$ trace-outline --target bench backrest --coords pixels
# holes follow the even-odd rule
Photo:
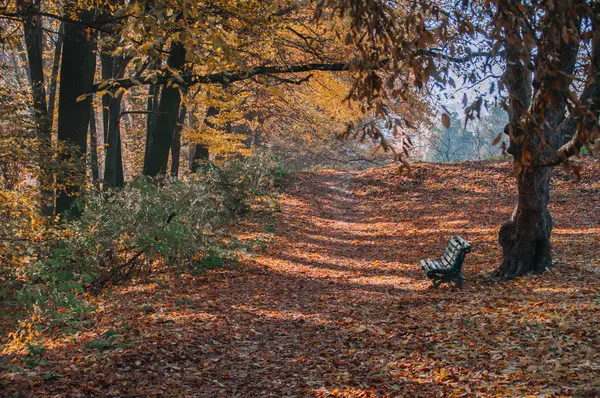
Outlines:
[[[465,258],[465,254],[470,252],[471,247],[466,241],[459,236],[450,239],[450,240],[440,260],[440,261],[445,267],[454,269],[460,272]]]

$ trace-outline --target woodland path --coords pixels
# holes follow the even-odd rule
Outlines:
[[[600,209],[600,186],[588,185],[575,197],[566,177],[559,178],[554,192],[556,254],[561,261],[553,272],[491,287],[481,283],[500,259],[495,237],[501,220],[509,216],[513,199],[508,167],[493,165],[450,165],[441,170],[436,165],[417,166],[412,178],[398,176],[391,168],[360,173],[323,172],[301,176],[281,199],[281,214],[272,220],[276,238],[265,250],[230,269],[210,271],[195,277],[162,274],[145,283],[112,290],[101,297],[93,328],[70,337],[58,336],[48,339],[47,365],[41,371],[54,372],[58,377],[45,381],[35,379],[28,389],[41,395],[94,396],[199,396],[203,397],[374,396],[502,395],[595,393],[600,373],[599,290],[598,223],[585,217],[568,218],[576,201],[585,200],[589,211]],[[461,291],[445,287],[432,291],[417,260],[441,253],[449,237],[458,232],[475,247],[465,265],[466,287]],[[110,329],[119,331],[112,350],[93,351],[84,344]],[[264,220],[255,222],[254,228],[265,229]]]

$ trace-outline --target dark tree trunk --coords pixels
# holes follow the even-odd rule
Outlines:
[[[190,171],[195,172],[207,164],[209,160],[209,148],[201,144],[196,144],[193,148],[190,154]],[[217,116],[220,112],[218,108],[210,105],[207,109],[203,122],[203,126],[205,125],[215,129],[215,125],[211,122],[210,118]]]
[[[56,201],[56,213],[61,214],[67,211],[72,210],[72,216],[79,216],[79,210],[71,208],[76,198],[80,195],[81,187],[85,182],[85,164],[83,160],[87,147],[87,133],[89,124],[90,108],[90,96],[82,100],[81,96],[89,93],[93,82],[96,60],[95,41],[91,35],[91,31],[79,23],[65,23],[65,31],[60,76],[58,129],[58,141],[68,148],[60,148],[63,152],[61,156],[63,165],[68,169],[68,173],[61,172],[57,181],[60,190]],[[89,19],[91,15],[81,15],[82,20]]]
[[[122,96],[118,95],[114,97],[105,95],[103,98],[103,111],[105,142],[105,155],[104,188],[119,188],[123,187],[124,181],[121,138],[120,120]],[[101,57],[103,79],[123,78],[129,59],[124,57],[116,57],[106,54],[102,54]]]
[[[51,128],[51,123],[48,111],[45,88],[43,66],[42,37],[43,33],[40,18],[29,14],[25,20],[24,27],[25,39],[28,62],[28,74],[30,79],[33,102],[34,117],[39,145],[39,176],[41,213],[45,216],[52,216],[54,210],[53,201],[54,197],[53,188],[53,176],[50,167],[52,159]],[[32,7],[38,7],[35,3]]]
[[[495,272],[493,277],[503,280],[512,279],[530,272],[542,273],[552,266],[551,247],[552,218],[548,210],[549,194],[549,184],[552,173],[550,166],[521,172],[517,177],[518,201],[510,221],[502,226],[499,233],[499,241],[503,249],[503,261],[501,265]]]
[[[181,143],[181,134],[185,120],[185,118],[187,111],[187,107],[184,105],[182,105],[180,111],[178,119],[178,123],[174,134],[173,139],[171,146],[171,177],[178,178],[179,169],[180,165]]]
[[[163,88],[160,96],[160,100],[156,112],[156,121],[153,123],[149,132],[148,147],[144,161],[143,174],[152,177],[166,174],[170,149],[177,122],[181,100],[180,87],[178,86],[177,81],[173,79],[174,84]],[[173,42],[170,49],[170,54],[167,63],[172,70],[183,71],[186,56],[183,44],[179,42]]]
[[[201,144],[197,144],[192,147],[190,158],[190,172],[196,172],[204,166],[209,162],[209,155],[210,155],[208,147]]]
[[[124,184],[124,178],[122,156],[121,131],[120,127],[121,97],[116,98],[112,98],[109,104],[109,117],[108,122],[109,126],[107,140],[105,146],[106,150],[104,176],[103,179],[105,189],[110,188],[121,188]]]
[[[158,102],[160,91],[160,86],[157,84],[151,84],[149,88],[147,103],[146,135],[145,148],[145,154],[144,159],[148,158],[148,151],[152,144],[152,137],[153,127],[156,123],[156,114],[158,106]],[[160,66],[160,59],[157,59],[154,63],[153,70],[157,70]]]
[[[260,112],[252,110],[246,113],[244,117],[248,122],[256,124],[254,127],[245,125],[241,126],[234,126],[232,129],[232,133],[237,134],[241,134],[246,135],[246,138],[242,141],[247,149],[251,149],[258,145],[258,141],[260,136],[260,132],[259,131],[261,126],[264,121]]]
[[[510,141],[508,151],[514,158],[515,173],[517,181],[518,201],[510,221],[502,226],[499,233],[499,241],[503,249],[503,262],[492,276],[499,280],[508,280],[532,272],[542,272],[552,267],[551,245],[552,219],[548,209],[550,181],[552,174],[551,164],[543,162],[544,151],[552,150],[552,144],[558,140],[567,109],[567,92],[573,80],[573,74],[580,45],[578,41],[566,40],[554,34],[567,24],[576,28],[582,25],[576,13],[570,13],[567,7],[556,7],[541,19],[542,33],[536,52],[534,75],[522,60],[523,53],[528,50],[521,39],[521,25],[515,21],[503,26],[506,37],[506,69],[503,81],[508,90],[510,102],[510,121],[504,130]],[[505,12],[515,5],[507,1],[500,8],[500,14],[509,21],[516,15],[511,11]]]

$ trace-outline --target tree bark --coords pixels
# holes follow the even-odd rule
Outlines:
[[[509,280],[531,272],[543,272],[552,267],[551,245],[552,219],[548,209],[550,180],[552,175],[552,168],[539,165],[539,159],[543,154],[542,148],[549,148],[559,135],[559,126],[566,114],[567,92],[573,80],[573,73],[580,43],[565,39],[555,34],[571,15],[566,4],[548,12],[542,19],[542,36],[539,41],[533,82],[521,58],[524,53],[530,53],[529,49],[524,49],[518,23],[509,23],[505,28],[507,65],[504,79],[509,92],[511,120],[505,128],[510,144],[507,152],[513,156],[518,195],[518,201],[510,221],[500,228],[499,241],[503,249],[503,262],[492,276],[500,280]],[[575,14],[572,26],[579,27],[581,22]]]
[[[64,24],[61,23],[58,34],[57,39],[54,55],[51,74],[50,82],[49,86],[48,103],[48,113],[50,121],[50,128],[52,128],[54,121],[54,113],[56,102],[56,94],[58,82],[58,75],[60,68],[60,63],[63,43],[64,37]]]
[[[180,111],[176,128],[171,145],[171,177],[178,178],[179,169],[180,165],[181,143],[181,134],[185,120],[185,118],[187,111],[187,107],[184,105],[182,105]]]
[[[51,126],[46,99],[43,64],[42,37],[43,33],[40,18],[28,13],[24,25],[25,42],[26,46],[28,63],[28,72],[33,100],[34,117],[39,145],[39,174],[40,196],[40,206],[41,214],[45,216],[52,216],[54,210],[53,201],[54,197],[53,188],[53,177],[50,166],[52,159]],[[40,4],[31,2],[30,6],[38,8]]]
[[[172,78],[172,84],[162,89],[156,115],[156,120],[149,133],[148,147],[144,161],[143,174],[147,176],[154,177],[166,174],[170,149],[177,122],[181,100],[180,87],[176,79]],[[167,63],[170,69],[183,72],[186,56],[184,44],[177,42],[173,42],[170,49],[170,54]]]
[[[209,148],[204,145],[199,143],[194,146],[191,154],[190,155],[190,172],[196,172],[201,168],[208,163],[209,159]],[[219,108],[210,105],[207,109],[203,122],[203,125],[206,125],[212,128],[215,128],[215,125],[211,122],[210,118],[215,116],[219,114]]]
[[[106,145],[108,141],[108,134],[110,122],[109,123],[110,113],[110,108],[111,98],[113,98],[109,93],[105,93],[102,97],[102,111],[103,133],[103,141],[105,144],[105,152],[106,150]],[[110,80],[113,76],[113,66],[114,60],[112,56],[104,54],[100,54],[101,70],[102,81]]]
[[[146,131],[145,150],[144,159],[148,158],[148,151],[152,144],[152,134],[154,126],[156,123],[156,114],[158,106],[158,102],[160,93],[160,86],[157,84],[151,84],[148,91],[147,108]],[[157,70],[160,66],[160,58],[157,58],[153,64],[153,70]]]
[[[103,98],[103,111],[105,142],[105,155],[104,188],[123,188],[124,182],[120,121],[122,96],[118,95],[114,97],[105,95]],[[104,79],[118,78],[122,78],[130,59],[122,56],[114,57],[108,54],[103,54],[100,56],[102,65],[102,75]]]
[[[552,267],[551,246],[552,218],[548,210],[549,194],[549,184],[553,169],[547,168],[538,168],[522,172],[517,176],[518,201],[510,221],[502,226],[499,233],[499,241],[503,249],[503,262],[492,276],[502,280],[512,279],[530,272],[543,272]]]
[[[105,189],[110,188],[122,188],[124,184],[124,178],[122,156],[121,132],[120,125],[121,97],[117,98],[112,98],[109,104],[109,116],[108,123],[109,127],[108,131],[107,140],[105,146],[106,150],[104,176],[103,180]]]
[[[57,179],[57,183],[60,190],[56,202],[56,214],[63,214],[69,210],[74,218],[80,215],[79,209],[73,207],[74,202],[81,192],[81,188],[85,182],[85,165],[83,158],[87,149],[87,134],[89,123],[91,98],[87,97],[83,100],[79,97],[90,92],[93,82],[96,60],[96,54],[95,41],[92,32],[79,23],[65,23],[65,31],[60,76],[58,129],[58,139],[64,148],[60,147],[62,164],[66,170],[61,170]],[[81,20],[91,19],[91,11],[80,16]]]
[[[99,174],[98,151],[98,140],[96,118],[93,102],[93,99],[90,103],[90,157],[92,177],[92,182],[94,186],[98,187],[99,181]]]

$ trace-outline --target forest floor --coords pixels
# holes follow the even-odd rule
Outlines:
[[[486,282],[491,271],[499,264],[501,255],[496,236],[501,223],[509,218],[516,197],[508,163],[415,164],[412,176],[398,174],[394,166],[359,172],[320,172],[301,175],[281,198],[281,213],[272,219],[258,217],[240,229],[274,232],[274,239],[263,251],[232,266],[192,276],[166,272],[104,292],[93,301],[98,308],[85,328],[73,334],[54,332],[38,336],[38,343],[47,349],[36,356],[22,356],[6,347],[0,395],[22,392],[23,396],[190,396],[212,397],[373,396],[600,396],[600,163],[586,160],[582,182],[575,182],[560,169],[554,179],[551,203],[555,266],[550,272],[492,285]],[[450,237],[458,233],[474,246],[464,265],[466,283],[463,290],[444,286],[434,291],[419,265],[419,259],[440,255]]]

